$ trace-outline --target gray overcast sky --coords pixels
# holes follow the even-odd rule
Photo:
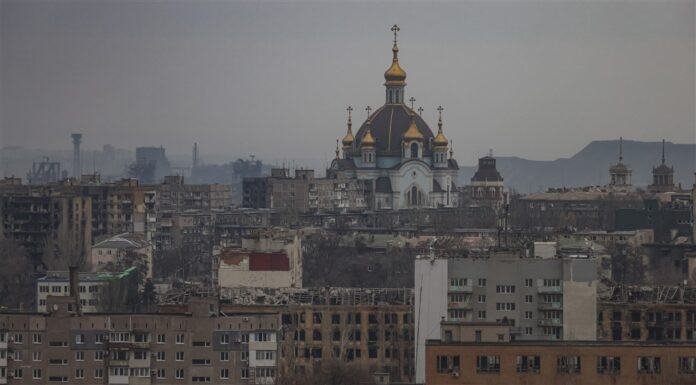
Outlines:
[[[408,74],[407,98],[412,96],[425,108],[424,117],[435,128],[436,105],[444,106],[445,135],[454,140],[456,157],[466,165],[492,147],[497,154],[542,159],[569,156],[593,139],[612,139],[620,136],[640,140],[695,141],[696,70],[695,1],[631,2],[349,2],[345,3],[192,1],[0,1],[0,145],[70,149],[69,132],[83,131],[85,148],[97,148],[106,143],[131,149],[138,145],[164,145],[170,153],[189,153],[193,141],[198,141],[203,153],[255,154],[266,159],[332,157],[335,140],[345,134],[345,106],[353,105],[362,121],[365,105],[383,105],[383,73],[391,61],[391,24],[400,24],[401,64]]]

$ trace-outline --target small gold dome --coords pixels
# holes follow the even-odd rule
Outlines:
[[[398,48],[395,42],[393,49],[393,61],[391,65],[387,70],[384,75],[387,85],[401,85],[405,84],[406,72],[400,67],[398,59]]]
[[[373,137],[369,128],[368,128],[365,134],[362,139],[361,143],[361,147],[374,147],[376,142],[374,137]]]
[[[351,146],[354,140],[354,136],[350,128],[342,140],[342,144],[345,146]]]
[[[403,139],[407,141],[412,140],[423,140],[424,137],[418,128],[416,124],[415,117],[413,114],[412,117],[411,123],[409,127],[403,136]]]
[[[437,134],[433,141],[433,145],[437,147],[447,147],[449,143],[448,139],[443,135],[442,129],[439,129]]]

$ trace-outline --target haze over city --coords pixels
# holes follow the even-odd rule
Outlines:
[[[592,140],[625,139],[694,143],[696,90],[695,8],[694,1],[634,2],[503,2],[428,3],[364,2],[175,2],[5,1],[0,3],[0,144],[31,148],[70,149],[70,132],[84,133],[83,149],[96,149],[107,143],[130,150],[139,145],[163,145],[170,154],[189,154],[194,141],[207,153],[243,157],[253,153],[269,162],[296,159],[315,161],[317,169],[333,157],[335,142],[345,132],[346,106],[353,105],[355,122],[364,120],[366,104],[377,107],[383,103],[383,72],[391,62],[391,24],[400,23],[400,61],[408,75],[406,95],[425,109],[423,116],[432,127],[437,120],[436,106],[443,105],[444,127],[461,164],[471,165],[491,148],[498,154],[543,159],[571,156]]]

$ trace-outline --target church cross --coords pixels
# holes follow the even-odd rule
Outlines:
[[[411,109],[415,108],[414,107],[414,102],[417,100],[413,97],[412,96],[409,100],[411,103]]]
[[[422,106],[418,106],[420,107],[416,110],[419,112],[419,115],[422,115],[423,110],[424,110]]]
[[[368,105],[365,109],[367,112],[367,117],[369,120],[371,110],[373,109]]]
[[[391,30],[394,34],[394,43],[396,46],[397,40],[397,34],[400,30],[400,28],[395,23],[391,29]]]

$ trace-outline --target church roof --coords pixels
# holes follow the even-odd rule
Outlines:
[[[656,174],[672,174],[673,172],[673,168],[668,166],[664,163],[659,166],[653,168],[653,173]]]
[[[430,144],[431,140],[434,136],[432,131],[425,121],[417,114],[412,110],[403,104],[386,104],[373,113],[371,117],[371,133],[376,142],[377,156],[401,156],[401,145],[404,133],[408,130],[411,124],[411,113],[415,114],[415,123],[419,132],[423,135],[424,147],[424,156],[429,156],[433,153]],[[366,129],[365,121],[357,132],[358,144],[361,142]]]

